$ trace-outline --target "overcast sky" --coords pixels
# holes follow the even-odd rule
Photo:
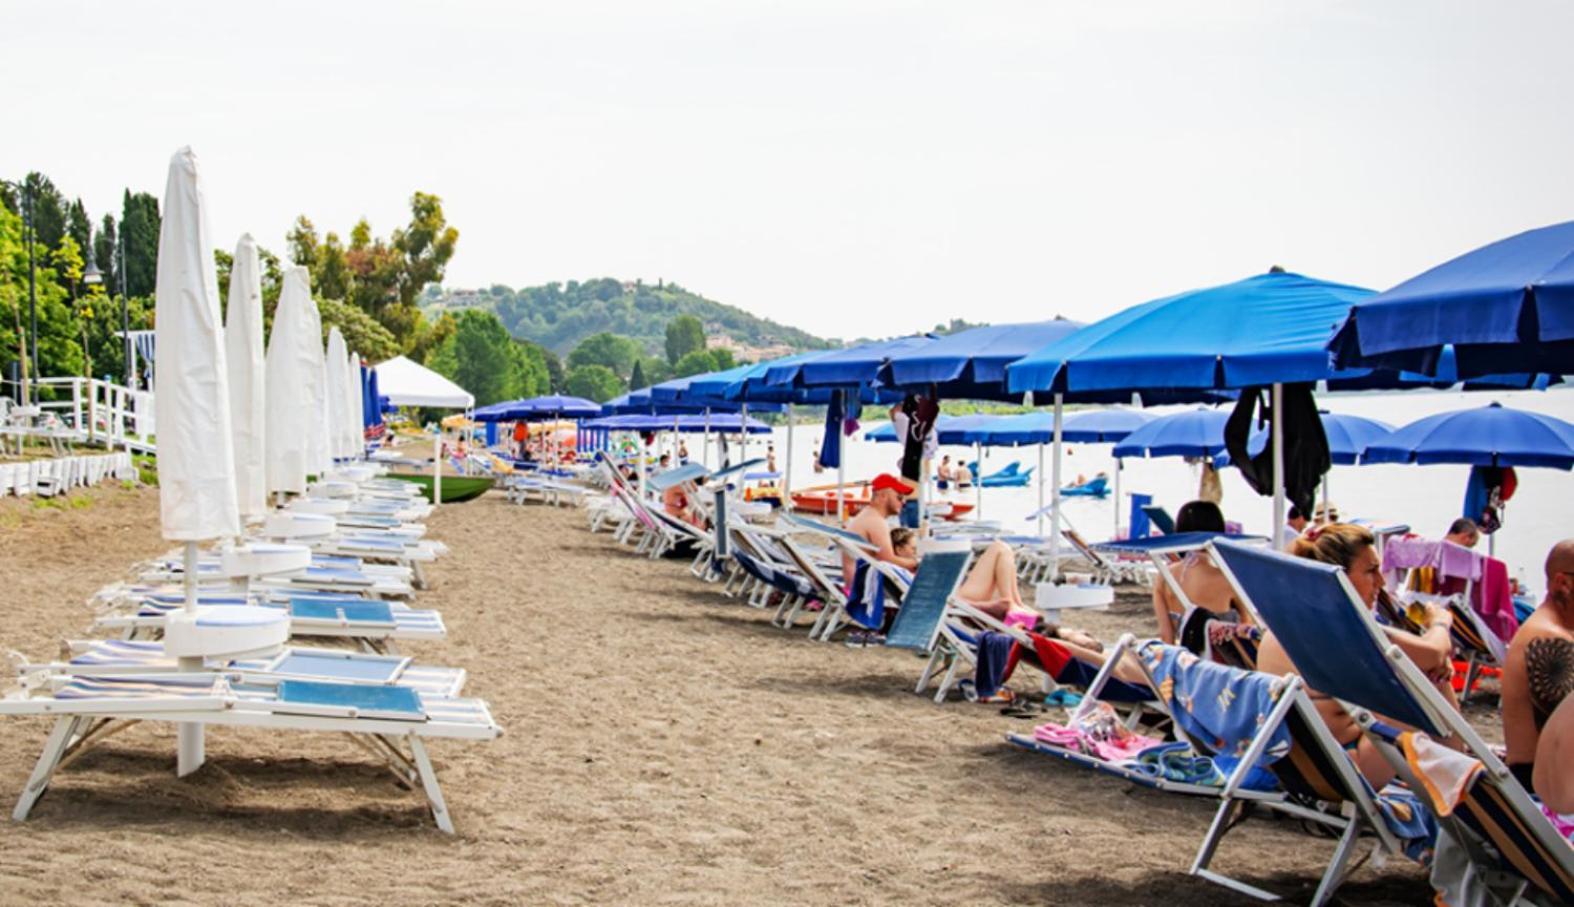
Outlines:
[[[202,159],[220,248],[247,230],[276,251],[297,213],[343,235],[363,215],[381,235],[405,219],[412,190],[436,192],[461,235],[449,286],[519,285],[602,276],[675,280],[706,295],[827,336],[888,335],[951,319],[1022,321],[1062,314],[1087,321],[1160,294],[1242,278],[1272,265],[1381,289],[1447,257],[1508,233],[1574,217],[1574,52],[1574,5],[1562,2],[956,2],[899,4],[854,2],[403,3],[5,2],[0,5],[0,69],[5,75],[0,177],[41,169],[100,217],[127,186],[161,193],[170,152],[189,143]]]

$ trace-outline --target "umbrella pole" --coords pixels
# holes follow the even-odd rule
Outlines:
[[[1113,522],[1112,539],[1118,539],[1120,535],[1119,530],[1121,502],[1121,474],[1124,466],[1121,458],[1115,458],[1114,467]]]
[[[837,468],[837,492],[836,503],[838,524],[842,526],[846,525],[846,515],[844,487],[845,479],[845,460],[846,450],[842,449]]]
[[[747,462],[748,456],[748,433],[747,429],[748,411],[746,403],[741,406],[740,415],[740,431],[739,435],[740,455],[739,464]]]
[[[793,455],[793,433],[794,407],[793,403],[788,403],[786,409],[785,453],[784,470],[780,486],[781,492],[781,505],[784,509],[790,507],[791,497],[791,486]]]
[[[1283,384],[1275,383],[1272,387],[1272,422],[1271,426],[1274,492],[1273,499],[1273,521],[1269,539],[1279,538],[1280,527],[1285,526],[1284,461],[1284,440],[1282,434],[1282,414]]]
[[[983,515],[982,506],[982,482],[974,481],[975,495],[975,520],[981,520]],[[982,445],[981,441],[975,441],[975,462],[979,464],[980,478],[982,474]]]
[[[177,776],[182,777],[193,772],[204,763],[204,726],[199,723],[183,723],[178,725],[177,736]],[[197,542],[187,541],[184,545],[183,581],[184,585],[184,610],[189,616],[197,611],[197,577],[199,556]],[[181,658],[179,662],[181,670],[199,670],[203,664],[203,658]]]
[[[704,434],[702,442],[702,450],[700,461],[702,466],[709,468],[709,450],[711,443],[711,421],[710,423],[711,412],[709,406],[705,410]]]
[[[434,470],[432,503],[436,508],[441,502],[441,486],[443,451],[442,427],[440,423],[434,432]]]
[[[1054,397],[1053,426],[1052,482],[1051,495],[1052,504],[1050,549],[1051,569],[1051,581],[1059,578],[1059,548],[1061,520],[1060,508],[1061,504],[1060,494],[1063,445],[1063,394],[1057,392]]]

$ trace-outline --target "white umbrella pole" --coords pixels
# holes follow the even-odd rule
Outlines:
[[[702,441],[702,450],[700,460],[700,464],[709,469],[709,450],[711,443],[711,411],[708,406],[705,410],[704,433]]]
[[[433,499],[434,508],[441,503],[441,486],[443,451],[443,441],[440,423],[434,432],[434,459]]]
[[[837,470],[837,492],[836,501],[837,517],[839,525],[845,526],[846,520],[844,488],[845,476],[845,460],[846,452],[844,448],[839,459]]]
[[[1061,516],[1060,512],[1061,500],[1060,490],[1062,483],[1061,477],[1063,442],[1063,394],[1057,392],[1054,398],[1053,421],[1053,435],[1051,504],[1052,508],[1051,519],[1050,558],[1052,566],[1051,581],[1059,577],[1059,561]]]
[[[1276,382],[1272,387],[1272,422],[1271,426],[1274,492],[1273,501],[1273,521],[1269,539],[1279,538],[1280,527],[1285,526],[1284,457],[1284,442],[1282,434],[1282,413],[1283,385]]]
[[[1121,499],[1121,476],[1123,465],[1121,458],[1116,458],[1114,465],[1113,524],[1112,539],[1119,539],[1119,534]]]
[[[974,481],[975,493],[975,519],[982,519],[983,514],[982,507],[982,493],[983,487],[981,481]],[[982,477],[982,447],[981,440],[975,443],[975,463],[978,463],[979,474],[978,478]]]
[[[739,436],[740,452],[739,462],[742,463],[746,462],[748,458],[747,448],[748,438],[747,423],[748,417],[748,409],[746,403],[742,405],[740,413],[740,432]]]
[[[1037,515],[1036,534],[1042,539],[1044,532],[1045,513],[1044,508],[1045,503],[1044,496],[1044,446],[1040,443],[1037,447],[1036,487],[1037,491]],[[980,481],[984,471],[980,468]]]
[[[784,509],[790,507],[793,454],[793,438],[794,404],[788,403],[786,409],[785,458],[781,486],[781,504]]]

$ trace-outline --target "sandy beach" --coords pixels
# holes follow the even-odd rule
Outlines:
[[[811,643],[691,578],[686,563],[636,559],[604,535],[589,534],[581,510],[511,505],[495,494],[435,513],[430,534],[452,546],[417,602],[443,610],[451,635],[445,643],[406,648],[421,661],[466,667],[469,694],[486,698],[507,733],[490,745],[440,741],[432,749],[459,835],[449,838],[433,828],[420,801],[343,737],[211,731],[208,764],[190,779],[175,779],[173,731],[136,725],[64,769],[27,823],[0,822],[0,903],[570,904],[589,903],[1215,904],[1233,902],[1226,891],[1184,874],[1212,813],[1212,802],[1142,790],[1004,745],[1003,734],[1033,727],[986,706],[933,702],[910,692],[921,664],[911,654]],[[83,598],[161,550],[156,491],[102,488],[74,497],[89,503],[55,508],[10,499],[0,503],[0,580],[6,591],[0,647],[39,660],[54,656],[60,639],[82,636],[93,615]],[[1333,845],[1280,821],[1254,820],[1228,838],[1217,868],[1295,897],[1308,897]],[[1395,862],[1361,869],[1339,894],[1351,904],[1427,904],[1432,900],[1419,867]],[[0,800],[8,813],[45,739],[46,721],[9,718],[0,723]],[[1146,600],[1132,597],[1088,625],[1104,639],[1152,624]]]

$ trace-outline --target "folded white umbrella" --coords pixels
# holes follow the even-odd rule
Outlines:
[[[259,256],[255,242],[249,234],[243,234],[237,244],[231,271],[224,334],[229,383],[229,393],[238,510],[243,519],[261,519],[267,510],[267,483],[264,433],[266,422],[264,331]]]
[[[308,272],[304,267],[292,266],[285,271],[266,356],[266,424],[265,439],[267,486],[270,493],[304,493],[309,469],[312,426],[309,414],[315,411],[309,400],[311,374],[314,367],[311,350],[321,346],[308,308],[311,304]]]
[[[336,458],[348,457],[351,453],[346,449],[344,427],[346,398],[344,363],[348,357],[347,349],[342,333],[338,326],[329,329],[325,363],[325,385],[328,420],[327,435],[331,455]]]
[[[359,358],[355,352],[349,352],[344,361],[345,380],[343,384],[345,399],[344,419],[342,425],[348,457],[359,459],[364,455],[364,441],[362,419]]]
[[[166,188],[156,274],[156,345],[159,363],[155,373],[156,423],[162,531],[166,539],[193,542],[240,534],[231,428],[230,398],[219,294],[210,229],[196,158],[189,148],[183,148],[171,158]]]
[[[302,399],[306,410],[306,423],[309,431],[307,464],[308,472],[320,476],[324,475],[332,466],[332,449],[329,439],[329,421],[323,329],[319,310],[314,299],[307,297],[306,304],[309,337],[308,348],[309,364],[306,371],[306,396]]]

